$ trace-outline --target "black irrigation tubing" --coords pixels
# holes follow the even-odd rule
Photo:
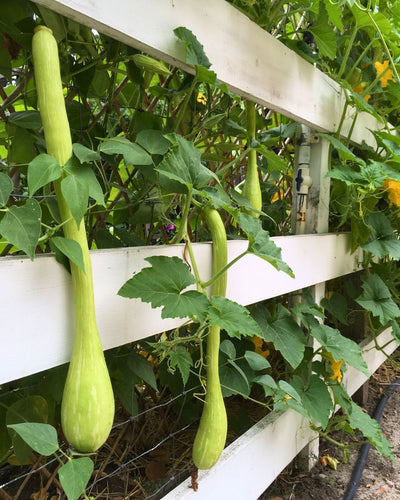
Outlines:
[[[353,499],[359,484],[364,468],[366,464],[369,451],[371,446],[370,443],[365,443],[361,448],[358,459],[354,467],[352,476],[346,491],[344,495],[343,500],[351,500]],[[396,390],[400,385],[400,378],[398,378],[385,392],[378,403],[373,416],[374,419],[379,422],[384,410],[386,404],[391,396]]]

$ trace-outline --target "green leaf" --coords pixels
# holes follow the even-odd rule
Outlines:
[[[42,18],[45,25],[51,29],[55,38],[57,42],[59,42],[64,39],[67,35],[67,30],[65,24],[65,18],[61,15],[55,12],[54,11],[43,6],[37,5],[40,13],[40,17]]]
[[[36,423],[33,422],[29,423],[9,424],[7,427],[15,431],[33,450],[42,455],[48,456],[56,452],[59,447],[58,444],[57,431],[52,425],[44,423]]]
[[[27,177],[29,192],[30,196],[33,196],[40,188],[61,177],[61,168],[56,158],[47,154],[40,154],[29,163]]]
[[[200,196],[206,199],[213,207],[217,209],[222,208],[229,207],[231,203],[229,196],[219,184],[215,186],[206,186],[199,191],[195,190],[196,195]]]
[[[229,359],[234,360],[236,357],[236,349],[232,341],[226,339],[220,343],[220,351],[224,353]]]
[[[341,164],[335,166],[329,173],[328,171],[327,177],[340,180],[344,182],[348,186],[355,184],[361,185],[364,184],[362,175],[358,171],[351,169],[345,165]]]
[[[42,123],[39,111],[28,110],[26,111],[20,111],[11,113],[8,117],[8,122],[25,129],[34,129],[36,130],[42,128]]]
[[[278,388],[277,384],[274,379],[270,375],[266,374],[254,378],[254,382],[271,389],[275,390]]]
[[[350,410],[348,413],[349,423],[352,428],[360,430],[364,436],[366,436],[371,444],[377,449],[379,453],[394,460],[394,457],[392,451],[392,446],[388,440],[383,436],[381,427],[377,421],[371,417],[352,401],[350,401]]]
[[[83,258],[82,250],[80,245],[76,240],[69,239],[62,237],[52,237],[51,241],[59,251],[67,257],[72,262],[80,268],[84,273],[85,269]]]
[[[202,82],[211,85],[215,85],[216,83],[217,76],[215,72],[204,67],[204,66],[197,65],[195,66],[196,74],[196,78],[198,82]]]
[[[268,319],[267,315],[264,309],[260,307],[255,308],[252,314],[259,325],[263,334],[260,336],[268,342],[272,342],[275,348],[280,351],[283,356],[290,365],[295,369],[300,364],[303,358],[306,344],[306,339],[302,330],[289,311],[279,304],[275,319],[274,320]]]
[[[148,152],[152,155],[162,155],[166,154],[170,146],[170,142],[166,139],[161,131],[149,129],[150,130],[143,130],[138,133],[136,139],[136,143],[138,144]]]
[[[249,243],[248,252],[253,254],[265,260],[275,267],[276,269],[287,273],[289,276],[294,277],[293,271],[290,268],[281,258],[281,251],[270,238],[269,233],[262,228],[261,222],[259,219],[244,213],[240,213],[235,217],[240,227],[247,235]]]
[[[16,401],[9,406],[6,415],[6,425],[10,425],[29,422],[42,423],[47,423],[48,415],[48,408],[47,401],[41,396],[34,395],[25,397]],[[11,430],[10,433],[13,445],[14,451],[18,459],[21,464],[25,462],[29,456],[32,450],[31,448],[15,431]]]
[[[93,461],[88,457],[82,457],[80,458],[75,458],[66,462],[58,471],[61,485],[66,495],[68,500],[78,500],[81,495],[84,491],[88,483],[93,472],[94,466]]]
[[[327,426],[331,412],[334,408],[333,402],[328,389],[324,381],[320,379],[318,375],[312,374],[306,385],[298,375],[294,377],[290,385],[292,385],[301,399],[301,404],[307,411],[312,419],[315,419],[320,422],[323,429]]]
[[[41,209],[37,200],[32,199],[28,199],[24,206],[11,206],[8,210],[3,218],[0,222],[0,234],[12,244],[24,252],[33,260],[37,243],[40,235],[41,221]]]
[[[358,28],[367,31],[372,40],[376,36],[377,30],[376,25],[379,28],[381,36],[386,35],[390,39],[393,29],[393,28],[390,22],[384,15],[382,12],[375,12],[370,9],[361,9],[358,5],[354,5],[351,10],[357,22]]]
[[[4,206],[8,203],[8,199],[13,189],[13,183],[11,179],[8,175],[5,174],[0,172],[0,206]]]
[[[345,161],[350,161],[354,162],[358,164],[363,164],[365,163],[362,159],[358,157],[346,146],[339,140],[335,137],[328,134],[318,133],[317,135],[324,138],[329,141],[332,145],[337,151],[341,159]],[[329,173],[328,176],[332,176]]]
[[[341,32],[343,28],[342,17],[342,10],[338,2],[333,2],[330,0],[324,0],[324,4],[327,11],[328,17],[330,22]]]
[[[341,323],[346,325],[348,324],[347,317],[347,302],[345,297],[337,292],[333,292],[329,299],[323,298],[320,303],[322,307],[326,309],[333,317]]]
[[[184,27],[179,27],[174,29],[174,35],[178,38],[183,42],[186,47],[186,63],[193,65],[199,65],[208,68],[212,65],[210,62],[204,51],[203,46],[199,42],[194,34],[188,29]]]
[[[258,353],[251,351],[247,350],[249,351],[246,351],[244,356],[250,367],[255,371],[260,371],[271,367],[271,366],[268,360]]]
[[[379,212],[376,212],[369,215],[366,221],[370,228],[370,237],[368,241],[360,246],[366,251],[377,257],[382,258],[389,256],[395,260],[400,260],[400,242],[396,236],[390,223],[383,213]]]
[[[360,165],[360,173],[367,185],[369,189],[375,189],[382,186],[384,181],[388,177],[385,171],[385,165],[380,162],[373,161],[365,165]]]
[[[113,381],[113,389],[116,396],[122,404],[126,411],[131,415],[137,415],[138,411],[138,399],[136,393],[136,389],[135,385],[128,381],[124,379],[117,379]]]
[[[72,175],[79,179],[85,185],[88,192],[88,196],[92,198],[105,207],[104,199],[103,191],[99,182],[92,168],[88,165],[82,165],[77,162],[74,158],[71,158],[64,167],[66,172],[70,175]]]
[[[141,165],[145,166],[154,164],[151,157],[142,147],[137,144],[133,143],[126,138],[117,136],[113,138],[104,140],[100,145],[99,149],[102,153],[110,155],[117,154],[122,154],[126,165],[132,165],[134,166]]]
[[[336,35],[329,23],[328,15],[324,5],[321,1],[319,14],[315,22],[308,28],[310,32],[314,35],[315,41],[319,50],[320,56],[325,56],[332,60],[335,58],[336,54],[337,44]]]
[[[331,354],[335,361],[343,360],[346,363],[352,366],[363,373],[369,378],[370,374],[368,368],[362,356],[361,350],[357,343],[341,335],[339,330],[333,328],[315,321],[315,325],[311,329],[311,335]]]
[[[255,335],[260,336],[261,332],[257,323],[250,315],[249,311],[244,307],[224,297],[216,296],[211,299],[212,306],[209,311],[210,325],[218,325],[220,328],[225,330],[230,337],[235,337],[239,338],[243,335],[250,336]]]
[[[210,170],[201,163],[201,151],[195,147],[193,143],[176,134],[170,134],[165,136],[173,145],[170,152],[156,168],[160,175],[160,182],[168,191],[184,193],[194,188],[199,189],[208,184],[211,179],[218,180],[217,176]]]
[[[374,274],[369,274],[363,278],[363,293],[355,301],[367,310],[371,312],[374,316],[379,317],[380,324],[384,325],[391,320],[400,317],[400,310],[396,304],[392,299],[390,290],[389,289],[378,275]]]
[[[128,366],[131,371],[151,387],[157,391],[158,390],[157,383],[154,373],[153,369],[148,360],[143,356],[135,352],[131,352],[129,356],[128,362]]]
[[[7,160],[9,164],[14,163],[27,164],[37,156],[37,148],[36,150],[37,137],[28,130],[12,125],[7,125],[8,136],[13,138],[9,148]]]
[[[240,364],[240,362],[235,362],[231,360],[227,360],[227,362],[222,364],[219,370],[220,380],[223,396],[227,397],[231,395],[239,394],[245,397],[249,396],[250,390],[249,380],[244,369]]]
[[[272,151],[262,144],[260,144],[256,149],[267,161],[267,166],[269,172],[276,170],[280,172],[285,171],[286,165],[286,161],[282,157],[277,155],[274,151]]]
[[[74,175],[67,175],[61,182],[61,190],[64,198],[78,227],[87,209],[89,192],[87,184]]]
[[[155,256],[144,259],[152,265],[143,269],[124,284],[121,288],[118,293],[121,296],[129,298],[140,298],[142,301],[151,303],[152,307],[162,307],[162,317],[178,317],[183,318],[188,317],[200,322],[204,321],[209,304],[207,297],[202,293],[192,290],[182,293],[187,288],[195,283],[195,278],[191,273],[188,266],[178,257]]]
[[[73,146],[73,152],[81,164],[83,163],[87,163],[100,160],[100,154],[96,151],[94,151],[79,143],[74,143]]]
[[[323,312],[320,307],[319,307],[314,303],[301,302],[297,302],[292,305],[291,312],[296,318],[296,320],[300,321],[303,325],[307,327],[310,323],[314,324],[316,316],[317,317],[325,320],[325,316]]]
[[[169,365],[173,368],[177,367],[181,374],[184,386],[187,382],[190,374],[190,369],[193,364],[192,358],[190,354],[185,347],[181,345],[176,345],[174,349],[168,352],[169,360]]]
[[[291,384],[283,380],[279,380],[278,385],[279,389],[285,393],[287,395],[299,402],[301,402],[301,397],[299,394]]]
[[[400,345],[400,325],[398,321],[394,320],[393,319],[390,323],[390,325],[392,329],[391,334],[397,345]]]

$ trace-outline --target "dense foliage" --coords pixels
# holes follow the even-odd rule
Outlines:
[[[395,342],[400,342],[398,295],[400,246],[398,239],[400,196],[400,142],[396,135],[400,94],[398,69],[400,8],[396,2],[314,1],[291,2],[259,0],[230,0],[233,5],[282,42],[341,84],[346,94],[347,106],[383,119],[383,130],[375,133],[376,149],[366,145],[355,148],[339,129],[332,134],[319,134],[331,144],[331,181],[330,230],[351,230],[352,250],[362,247],[367,270],[358,282],[334,283],[322,304],[316,304],[306,291],[301,298],[282,298],[246,309],[222,296],[208,297],[206,291],[221,275],[204,282],[199,274],[192,250],[193,242],[210,240],[210,231],[202,216],[205,207],[218,209],[229,239],[247,239],[247,250],[283,272],[292,273],[270,237],[291,232],[291,197],[295,148],[301,127],[288,118],[255,105],[255,122],[249,123],[250,104],[221,85],[196,35],[183,27],[175,29],[175,37],[187,47],[187,61],[193,68],[193,75],[144,55],[132,48],[27,0],[3,0],[0,21],[3,43],[0,49],[1,80],[0,85],[0,248],[3,255],[27,254],[33,260],[38,253],[55,252],[57,259],[68,267],[68,260],[82,267],[81,251],[64,236],[53,187],[66,171],[62,193],[76,222],[83,218],[91,249],[185,243],[191,268],[182,259],[152,256],[148,266],[121,287],[121,297],[138,298],[162,309],[162,317],[182,318],[182,327],[134,345],[122,346],[107,353],[108,366],[122,413],[136,415],[148,394],[177,395],[186,390],[202,393],[188,398],[181,421],[196,421],[200,411],[199,401],[206,390],[204,348],[210,328],[221,327],[219,370],[223,395],[227,398],[238,395],[277,411],[290,407],[308,418],[316,430],[327,436],[331,430],[351,432],[358,429],[385,455],[391,456],[390,446],[378,428],[347,395],[341,380],[348,364],[369,375],[357,343],[343,334],[360,311],[368,321],[368,332],[374,335],[391,325]],[[46,453],[35,448],[28,434],[39,430],[14,427],[24,421],[42,423],[57,422],[65,374],[64,366],[0,389],[0,462],[24,463],[33,449],[47,455],[58,452],[57,437],[52,435]],[[35,26],[44,24],[51,28],[58,43],[66,106],[74,145],[72,157],[64,166],[46,152],[32,66],[31,41]],[[260,180],[261,204],[244,188],[249,157]],[[345,412],[330,419],[337,402]],[[91,466],[84,460],[85,475]]]

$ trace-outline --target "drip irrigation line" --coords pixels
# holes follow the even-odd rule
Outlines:
[[[351,500],[353,499],[359,484],[364,468],[366,464],[369,451],[371,446],[370,443],[365,443],[361,448],[358,459],[354,467],[352,476],[347,488],[343,500]],[[379,422],[384,410],[386,404],[391,396],[396,390],[400,385],[400,378],[395,380],[395,381],[383,395],[378,403],[373,416],[374,419]]]

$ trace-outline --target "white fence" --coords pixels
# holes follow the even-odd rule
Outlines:
[[[189,71],[180,44],[172,33],[175,27],[184,26],[192,31],[203,45],[219,80],[226,83],[231,90],[294,119],[316,131],[334,132],[339,124],[345,100],[340,86],[272,37],[223,0],[153,0],[35,0],[40,4],[98,30],[112,37]],[[0,304],[0,313],[4,327],[1,337],[3,357],[0,367],[0,384],[67,362],[72,348],[72,320],[68,314],[72,302],[70,277],[52,256],[37,256],[34,262],[26,258],[7,257],[0,260],[0,279],[8,288]],[[280,416],[273,414],[263,419],[227,448],[215,468],[199,474],[199,489],[195,494],[186,481],[167,495],[167,499],[192,498],[199,500],[214,498],[235,500],[256,499],[279,473],[314,436],[303,418],[291,410]],[[245,305],[314,285],[316,298],[324,293],[324,281],[353,272],[359,268],[361,253],[350,254],[348,235],[311,234],[273,238],[282,250],[282,257],[294,271],[295,279],[280,273],[257,257],[249,256],[235,264],[228,276],[228,296]],[[128,343],[177,326],[175,320],[162,320],[158,311],[137,300],[127,300],[115,295],[121,285],[144,265],[144,258],[153,254],[181,255],[182,246],[118,249],[92,252],[97,315],[101,338],[105,349]],[[307,215],[305,232],[326,233],[329,198],[329,184],[325,176],[328,163],[328,145],[323,139],[311,145],[310,174],[313,179],[310,196],[314,200]],[[359,114],[351,141],[375,145],[370,129],[379,129],[381,124],[369,115]],[[200,264],[200,272],[206,278],[211,268],[211,244],[195,244],[196,259]],[[383,355],[371,349],[372,343],[363,346],[371,373],[384,361]],[[350,369],[347,376],[348,391],[352,393],[365,382],[365,376]],[[234,257],[242,251],[244,242],[232,240],[229,244],[230,256]],[[355,112],[349,109],[342,131],[345,136],[350,128]],[[382,333],[382,345],[391,337],[389,331]],[[17,315],[22,303],[25,315]],[[395,347],[393,342],[386,350],[390,353]]]

